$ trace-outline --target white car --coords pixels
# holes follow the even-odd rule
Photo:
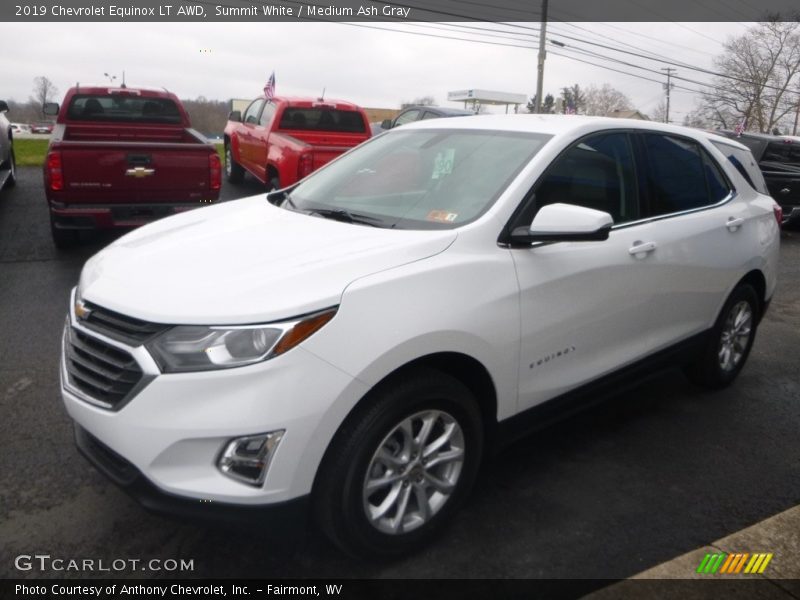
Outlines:
[[[16,181],[16,167],[13,142],[13,128],[7,119],[6,114],[9,109],[7,102],[0,100],[0,191],[4,188],[13,186]]]
[[[570,116],[494,115],[415,122],[362,144],[289,189],[189,212],[144,226],[113,243],[87,262],[71,299],[61,367],[63,400],[76,425],[78,446],[91,461],[151,509],[221,517],[237,511],[253,524],[262,516],[311,515],[331,539],[351,553],[374,556],[407,553],[435,536],[463,501],[489,448],[511,440],[540,414],[539,408],[590,401],[630,377],[670,364],[683,364],[690,379],[709,387],[727,386],[743,368],[760,321],[776,287],[780,218],[773,199],[753,188],[739,169],[700,131],[648,122]],[[717,138],[739,152],[744,146]]]

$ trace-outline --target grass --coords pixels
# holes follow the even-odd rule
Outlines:
[[[14,147],[16,162],[17,166],[41,166],[44,162],[49,142],[49,139],[40,139],[16,138],[14,141]],[[215,145],[222,161],[224,162],[223,149],[223,145],[221,142]]]
[[[13,141],[16,162],[17,166],[41,166],[44,162],[49,142],[49,139],[21,139],[17,138]]]

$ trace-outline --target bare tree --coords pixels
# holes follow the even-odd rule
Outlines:
[[[663,98],[652,112],[650,116],[651,120],[658,122],[667,123],[666,112],[666,102]]]
[[[604,84],[600,87],[591,84],[583,93],[585,105],[585,114],[593,116],[607,116],[615,111],[632,109],[632,102],[625,94],[608,84]]]
[[[798,104],[797,91],[800,78],[800,23],[770,21],[759,23],[742,36],[729,39],[724,45],[725,53],[714,60],[715,69],[727,77],[715,77],[712,87],[704,92],[700,108],[704,114],[724,128],[733,128],[744,118],[748,130],[770,132],[776,127],[789,129]]]
[[[58,89],[46,76],[41,76],[34,78],[34,100],[41,106],[53,100],[58,95]]]

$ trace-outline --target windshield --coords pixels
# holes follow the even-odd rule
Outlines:
[[[381,227],[404,229],[440,229],[453,228],[475,220],[493,204],[510,182],[552,136],[540,134],[494,131],[424,129],[399,131],[379,137],[353,151],[310,177],[292,190],[287,205],[293,209],[329,217]]]

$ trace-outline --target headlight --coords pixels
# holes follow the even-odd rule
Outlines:
[[[203,371],[242,366],[263,361],[283,353],[302,342],[328,322],[337,311],[333,308],[290,321],[263,325],[218,327],[182,325],[171,328],[146,345],[163,372]]]

